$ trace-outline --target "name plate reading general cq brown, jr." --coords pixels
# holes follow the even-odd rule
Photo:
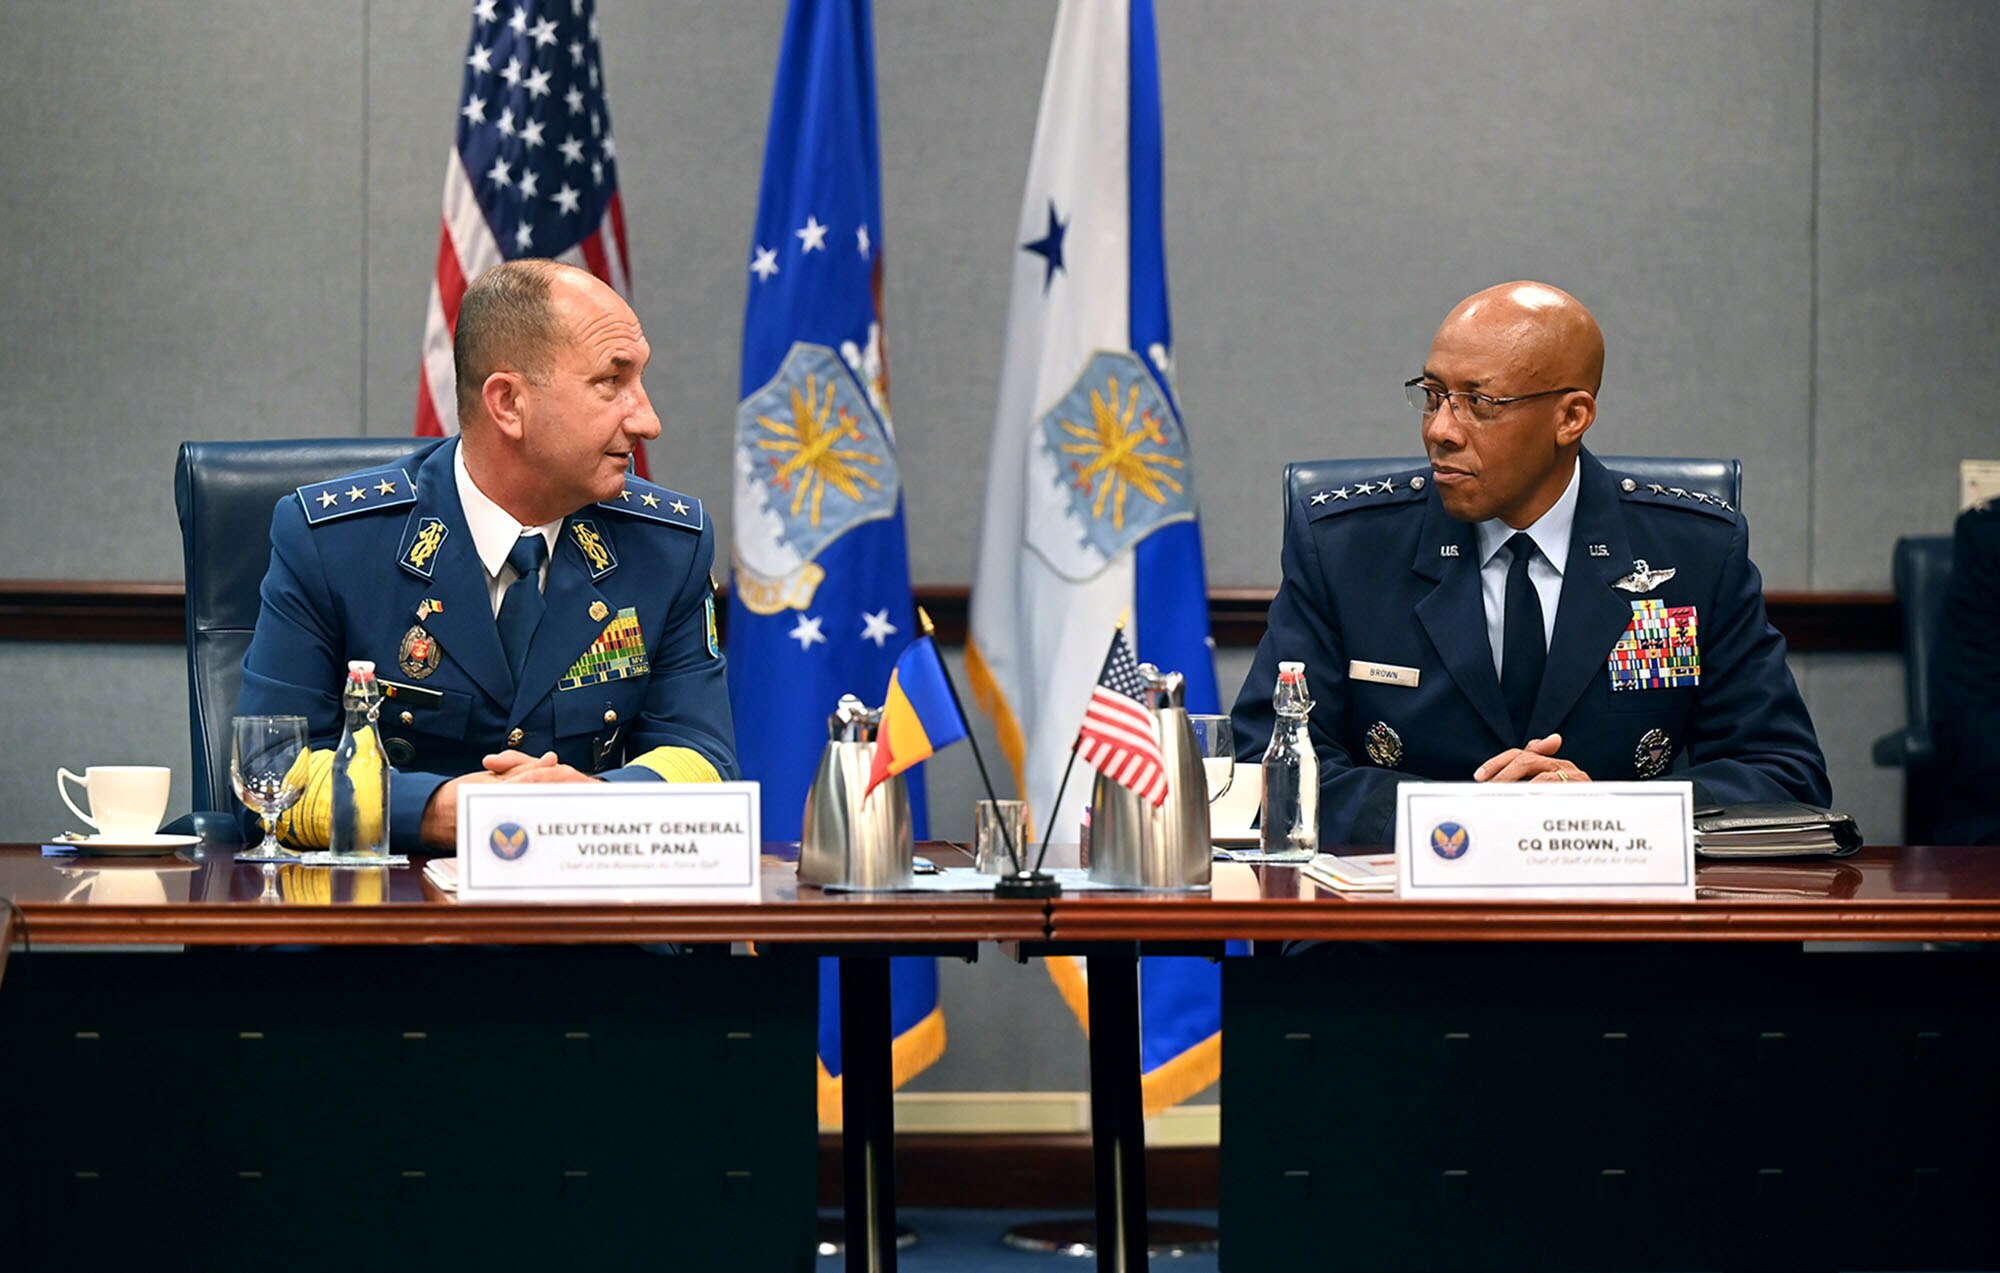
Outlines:
[[[464,901],[755,901],[759,895],[759,784],[750,781],[703,784],[614,782],[524,785],[467,783],[458,789],[459,900]]]
[[[1405,783],[1398,789],[1398,894],[1403,897],[1448,900],[1694,900],[1693,784],[1683,781],[1600,783]]]

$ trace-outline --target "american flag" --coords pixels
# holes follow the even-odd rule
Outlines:
[[[1116,631],[1099,678],[1092,692],[1075,748],[1103,774],[1157,806],[1165,800],[1168,784],[1153,718],[1138,697],[1146,687],[1122,628]]]
[[[455,139],[444,182],[441,233],[425,329],[415,433],[436,437],[457,431],[451,340],[467,282],[500,261],[525,257],[550,257],[586,268],[629,300],[628,250],[617,180],[615,144],[606,100],[594,0],[475,0]],[[638,473],[648,474],[643,445],[636,455]]]

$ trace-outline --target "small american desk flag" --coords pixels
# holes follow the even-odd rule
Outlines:
[[[582,266],[630,300],[626,235],[617,179],[616,150],[605,93],[594,0],[475,0],[455,137],[445,176],[441,232],[422,348],[422,377],[414,425],[417,436],[442,436],[457,431],[452,345],[458,308],[469,282],[500,261],[540,256]],[[643,445],[635,455],[638,474],[648,475]]]
[[[1080,755],[1105,775],[1156,806],[1162,804],[1169,788],[1153,719],[1139,698],[1145,687],[1135,658],[1121,628],[1117,630],[1086,710],[1077,745]]]

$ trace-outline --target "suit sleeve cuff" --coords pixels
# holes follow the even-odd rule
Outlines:
[[[655,748],[635,758],[624,767],[599,775],[609,781],[663,781],[685,783],[714,783],[723,781],[719,771],[707,757],[690,748],[664,746]]]
[[[425,850],[421,835],[423,816],[430,800],[447,779],[444,775],[422,772],[392,771],[390,781],[390,836],[392,852],[407,854]]]

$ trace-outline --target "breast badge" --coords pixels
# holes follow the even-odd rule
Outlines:
[[[1670,736],[1663,730],[1655,728],[1649,731],[1640,738],[1634,753],[1635,771],[1640,780],[1656,778],[1667,771],[1671,763],[1674,749]]]
[[[438,668],[441,658],[441,651],[436,639],[420,626],[414,625],[405,632],[400,645],[398,659],[399,666],[405,675],[414,680],[424,680]]]
[[[1631,602],[1633,614],[1628,628],[1607,657],[1611,691],[1615,692],[1691,687],[1700,684],[1700,657],[1697,607],[1668,607],[1656,599]]]
[[[570,690],[648,674],[649,664],[635,607],[622,608],[582,656],[577,660],[557,683],[557,690]]]
[[[1368,728],[1364,737],[1364,749],[1369,759],[1380,767],[1392,769],[1398,766],[1404,755],[1403,742],[1396,730],[1383,721],[1377,721]]]
[[[1633,593],[1646,593],[1674,578],[1677,572],[1675,568],[1652,569],[1646,559],[1635,559],[1633,572],[1615,581],[1612,586]]]

